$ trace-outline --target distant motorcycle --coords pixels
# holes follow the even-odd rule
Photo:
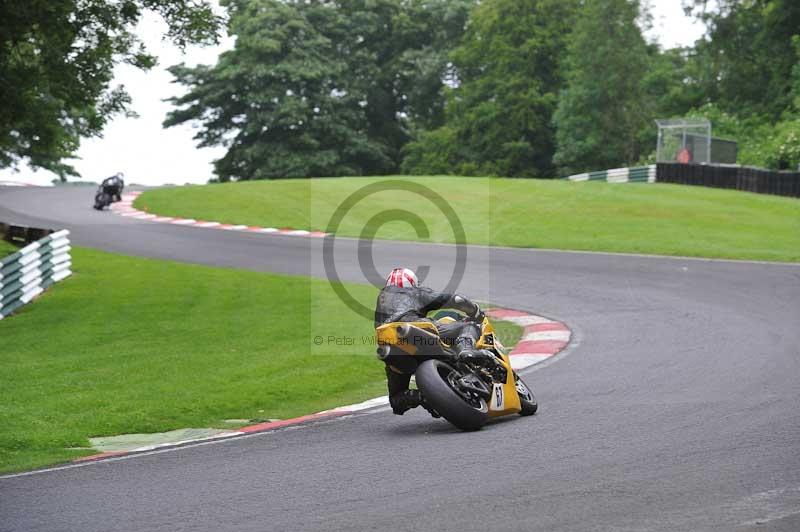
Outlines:
[[[103,210],[114,202],[121,201],[121,195],[124,188],[123,173],[118,173],[106,179],[99,186],[95,196],[94,207],[97,210]]]

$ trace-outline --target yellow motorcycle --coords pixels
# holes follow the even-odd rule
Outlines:
[[[440,415],[461,430],[478,430],[491,418],[516,414],[525,416],[535,414],[539,407],[531,390],[513,370],[509,359],[488,318],[484,317],[481,326],[481,335],[475,347],[488,351],[495,359],[488,363],[461,359],[452,344],[440,337],[435,323],[442,324],[465,318],[454,312],[442,312],[433,317],[435,321],[401,322],[384,324],[376,329],[378,358],[398,373],[413,374],[425,407],[435,416]]]

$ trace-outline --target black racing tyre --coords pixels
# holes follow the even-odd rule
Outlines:
[[[100,194],[98,199],[96,199],[96,202],[99,207],[99,211],[110,205],[112,201],[111,195],[105,192]]]
[[[427,402],[433,409],[459,429],[467,431],[480,429],[488,420],[488,405],[483,398],[472,397],[468,399],[454,389],[448,380],[460,375],[452,366],[440,360],[431,359],[420,364],[415,373],[417,386]]]
[[[527,416],[535,414],[538,410],[538,404],[534,395],[530,389],[519,376],[515,375],[516,388],[521,404],[521,411],[518,413],[522,416]]]

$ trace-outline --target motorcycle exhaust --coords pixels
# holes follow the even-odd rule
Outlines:
[[[398,327],[398,336],[403,339],[408,340],[415,340],[415,344],[437,345],[439,342],[439,336],[422,329],[416,327],[410,324],[403,324]]]
[[[442,348],[440,337],[436,334],[409,324],[402,324],[397,327],[397,336],[408,344],[416,348],[416,354],[438,356],[445,354]]]

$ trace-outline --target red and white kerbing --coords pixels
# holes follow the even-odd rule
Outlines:
[[[522,311],[498,308],[486,310],[487,315],[497,320],[512,322],[524,327],[524,334],[519,342],[509,355],[514,369],[520,370],[548,360],[566,347],[570,340],[571,332],[565,324],[554,320]],[[203,438],[173,442],[167,442],[126,451],[107,452],[78,458],[74,462],[94,461],[137,453],[152,451],[158,448],[172,447],[207,440],[224,439],[256,433],[269,432],[291,426],[324,421],[353,414],[360,411],[388,405],[388,396],[383,396],[356,404],[343,406],[329,410],[291,419],[266,422],[248,426]]]
[[[139,220],[200,228],[228,230],[272,235],[314,237],[320,238],[327,235],[327,233],[316,231],[299,230],[295,229],[226,224],[220,222],[162,216],[152,214],[133,208],[133,202],[141,192],[131,192],[122,195],[122,201],[112,204],[111,211],[121,216]]]

